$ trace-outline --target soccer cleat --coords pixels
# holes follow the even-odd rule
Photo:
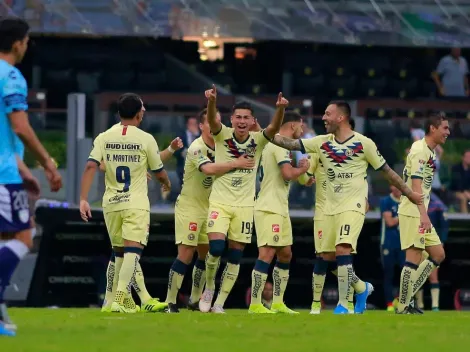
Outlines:
[[[334,313],[335,315],[350,314],[350,311],[345,307],[339,304],[338,304],[334,310]]]
[[[374,289],[373,285],[367,282],[366,283],[366,289],[364,292],[355,295],[356,299],[356,305],[355,303],[354,313],[357,314],[363,314],[364,312],[367,308],[367,300],[369,296],[373,293]]]
[[[395,311],[396,314],[413,314],[408,306],[407,306],[401,311],[400,312],[397,308]]]
[[[151,299],[146,302],[146,303],[141,305],[141,311],[146,312],[160,312],[164,311],[167,307],[169,303],[164,302],[160,302],[157,298],[151,298]]]
[[[112,310],[112,304],[111,306],[107,305],[103,306],[102,305],[101,312],[102,313],[110,313],[114,312]]]
[[[2,303],[1,305],[0,303],[0,324],[3,324],[3,328],[7,330],[15,332],[17,329],[17,327],[12,321],[8,314],[6,304]]]
[[[389,312],[395,312],[395,307],[393,305],[392,303],[392,305],[388,305],[386,311]]]
[[[262,304],[250,304],[248,312],[251,314],[275,314],[275,312],[267,308]]]
[[[321,302],[316,302],[314,301],[311,306],[311,309],[310,314],[313,315],[317,315],[321,313]]]
[[[411,300],[409,307],[409,309],[412,313],[413,314],[424,314],[424,311],[419,308],[418,309],[417,299],[415,298]]]
[[[202,313],[206,313],[210,311],[211,311],[212,301],[214,296],[215,290],[205,289],[199,302],[199,309]]]
[[[433,307],[432,310],[434,312],[439,312],[440,308],[439,310],[439,307]]]
[[[0,336],[12,336],[10,337],[16,336],[16,334],[15,330],[9,329],[7,327],[8,324],[3,323],[5,322],[0,321]]]
[[[225,312],[222,306],[220,305],[215,305],[211,308],[211,312],[217,314],[225,314]]]
[[[113,302],[111,308],[112,312],[117,313],[125,313],[132,314],[136,313],[140,311],[140,307],[136,305],[132,308],[125,305],[127,304],[120,304],[117,302]]]
[[[199,302],[195,302],[193,303],[190,298],[187,306],[188,310],[195,311],[199,311]]]
[[[272,312],[276,313],[287,314],[291,314],[296,315],[294,314],[299,314],[299,312],[294,311],[289,308],[284,304],[286,303],[274,303],[276,304],[272,304],[271,309]]]
[[[348,306],[347,306],[349,313],[350,314],[354,314],[354,302],[348,302]]]
[[[170,303],[168,303],[168,305],[166,309],[165,308],[165,313],[179,313],[179,310],[176,304]]]

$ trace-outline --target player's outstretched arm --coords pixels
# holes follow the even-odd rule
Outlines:
[[[80,202],[80,214],[83,219],[86,223],[90,217],[91,219],[91,210],[90,206],[88,202],[88,195],[96,172],[100,166],[100,162],[93,160],[88,160],[82,175],[81,183]]]
[[[60,174],[57,169],[56,165],[48,153],[39,140],[30,124],[26,111],[20,110],[22,111],[14,111],[9,114],[11,125],[14,131],[25,145],[33,154],[35,158],[43,167],[50,185],[51,191],[56,192],[62,187],[62,179]]]
[[[271,141],[279,131],[283,123],[284,115],[285,110],[289,103],[288,100],[284,98],[281,91],[278,95],[276,106],[276,110],[274,115],[270,123],[266,128],[264,132],[267,138],[268,137]]]
[[[310,166],[308,159],[301,159],[298,167],[294,167],[289,163],[285,163],[280,166],[282,176],[285,181],[289,181],[296,180],[302,175],[306,174]]]
[[[211,89],[205,91],[205,95],[208,100],[207,109],[207,117],[210,128],[212,133],[216,134],[220,132],[222,128],[222,125],[220,121],[217,121],[217,110],[216,106],[217,90],[215,85],[213,85]]]
[[[290,150],[296,150],[300,151],[302,150],[302,146],[300,140],[293,139],[279,135],[275,135],[271,142],[276,145],[285,149]]]
[[[397,173],[391,169],[387,163],[385,163],[381,170],[388,182],[398,188],[402,193],[404,195],[408,198],[415,204],[422,204],[423,202],[424,195],[415,192],[411,190]]]
[[[184,147],[182,140],[178,137],[173,140],[168,148],[160,152],[160,157],[162,161],[163,162],[167,162],[173,156],[176,151]]]
[[[246,156],[247,155],[242,155],[242,156],[232,161],[224,163],[212,163],[208,162],[200,166],[200,171],[209,176],[220,176],[235,169],[253,169],[255,166],[255,160]]]

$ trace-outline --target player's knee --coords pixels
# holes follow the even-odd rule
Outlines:
[[[266,246],[262,246],[264,247],[259,247],[259,250],[258,259],[264,262],[271,263],[274,258],[274,257],[276,254],[276,250],[272,247]]]
[[[349,244],[338,244],[336,247],[336,256],[350,255],[352,250],[352,246]]]
[[[199,260],[203,260],[204,261],[206,257],[209,250],[209,245],[207,244],[199,244],[197,248],[198,258]]]
[[[192,246],[182,245],[182,244],[178,246],[178,253],[177,257],[178,259],[186,264],[189,264],[193,258],[196,247]]]
[[[277,253],[278,261],[285,263],[289,263],[291,261],[292,257],[292,252],[290,247],[285,247],[280,251]]]
[[[440,250],[434,252],[436,253],[433,253],[430,259],[434,262],[436,266],[439,266],[445,259],[445,252],[443,248]]]
[[[234,264],[236,265],[240,264],[241,259],[243,254],[243,251],[239,249],[229,248],[228,252],[228,256],[227,259],[228,263]]]
[[[211,240],[209,243],[209,252],[212,256],[216,257],[220,257],[222,256],[225,249],[225,241],[223,240]]]

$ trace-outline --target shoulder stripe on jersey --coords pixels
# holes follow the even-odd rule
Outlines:
[[[289,164],[292,162],[288,160],[285,160],[280,162],[279,161],[278,166],[282,166],[284,164]]]
[[[155,173],[158,172],[165,170],[164,169],[164,167],[161,167],[161,168],[154,170],[150,170]]]
[[[302,154],[306,154],[305,148],[303,143],[301,139],[299,139],[300,144],[301,148],[300,150]]]
[[[412,174],[411,179],[421,179],[422,181],[423,177],[414,175],[413,175]]]
[[[214,136],[216,136],[222,131],[223,127],[222,125],[220,129],[220,130],[215,133],[211,133],[213,132],[210,133]]]
[[[263,136],[269,141],[271,142],[273,139],[274,138],[270,138],[266,135],[265,130],[264,128],[262,131]]]
[[[384,162],[381,166],[374,170],[377,171],[378,171],[384,168],[384,166],[388,163]],[[363,179],[367,179],[367,175],[366,177]]]
[[[122,135],[126,135],[127,133],[127,128],[129,127],[125,126],[124,126],[122,131]]]
[[[88,158],[87,162],[88,161],[89,161],[97,163],[98,165],[102,164],[100,162],[92,158]]]

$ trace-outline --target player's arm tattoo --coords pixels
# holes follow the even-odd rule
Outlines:
[[[381,170],[388,182],[396,187],[407,197],[408,197],[412,194],[412,190],[408,187],[401,177],[393,170],[390,168],[388,164],[385,164],[382,168]]]
[[[300,141],[301,140],[288,138],[280,135],[275,135],[271,142],[276,145],[288,150],[298,150],[298,151],[302,150],[302,146]]]

